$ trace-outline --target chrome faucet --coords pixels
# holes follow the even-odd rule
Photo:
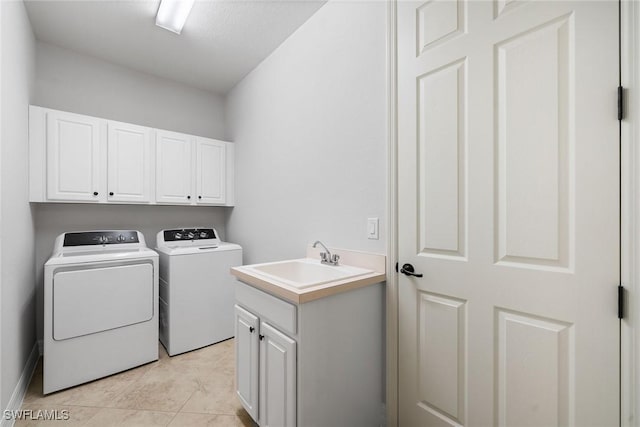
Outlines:
[[[338,265],[340,257],[338,254],[332,254],[329,250],[322,242],[318,240],[313,245],[313,249],[314,247],[315,249],[318,244],[322,246],[326,252],[322,252],[320,253],[321,261],[322,264],[333,265],[335,266]]]

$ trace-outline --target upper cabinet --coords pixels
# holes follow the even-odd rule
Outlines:
[[[214,140],[202,138],[196,138],[196,165],[195,170],[197,203],[202,204],[223,204],[226,200],[226,190],[225,186],[226,172],[226,143]]]
[[[233,155],[226,152],[231,144],[221,141],[164,131],[156,131],[156,199],[158,203],[205,205],[229,205],[226,195],[230,183],[227,179],[229,158]]]
[[[192,148],[194,141],[193,137],[179,133],[163,131],[156,131],[156,200],[161,203],[182,204],[192,204],[193,180],[193,169]]]
[[[47,198],[56,201],[66,200],[71,201],[98,202],[100,197],[100,165],[101,161],[100,150],[100,121],[94,118],[73,114],[52,112],[46,116],[46,139],[48,143],[46,152],[47,180]]]
[[[108,153],[107,169],[108,185],[108,202],[128,202],[147,203],[151,202],[151,169],[152,161],[150,128],[143,127],[124,123],[109,121],[107,125],[108,131],[107,149]]]
[[[76,114],[31,106],[29,127],[30,155],[30,202],[75,202],[233,206],[234,200],[234,145],[227,142]]]

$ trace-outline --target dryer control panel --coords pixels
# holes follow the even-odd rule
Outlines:
[[[81,246],[102,245],[116,244],[141,243],[137,231],[119,230],[110,230],[108,231],[98,231],[76,232],[65,233],[63,247]]]

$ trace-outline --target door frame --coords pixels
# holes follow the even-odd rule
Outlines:
[[[387,231],[386,300],[386,344],[385,348],[386,380],[385,419],[387,427],[398,427],[398,421],[398,320],[398,274],[396,270],[396,264],[398,257],[398,238],[397,155],[397,84],[396,77],[397,67],[396,0],[387,0],[387,25],[386,48],[387,70],[387,162],[387,212],[386,227]]]
[[[640,57],[637,53],[640,48],[640,8],[636,1],[621,0],[621,11],[621,83],[624,88],[625,112],[621,125],[621,278],[625,291],[625,315],[621,323],[620,355],[621,359],[621,426],[639,426],[638,414],[640,409],[640,376],[638,359],[640,355],[640,329],[637,309],[640,305],[640,235],[640,150],[636,147],[640,141],[640,113],[636,106],[637,92],[640,87]]]
[[[621,391],[620,395],[621,425],[623,427],[640,426],[640,421],[635,418],[640,410],[640,330],[637,308],[640,304],[640,148],[640,109],[634,107],[640,85],[640,53],[640,16],[640,6],[637,0],[621,0],[621,33],[620,48],[622,56],[620,68],[622,85],[624,89],[625,114],[621,124],[621,273],[621,280],[625,289],[625,318],[621,321],[620,337]],[[386,328],[386,426],[398,427],[398,338],[398,274],[396,270],[398,251],[398,242],[397,115],[397,45],[396,22],[397,0],[387,0],[387,36],[386,41],[387,69],[387,227]]]

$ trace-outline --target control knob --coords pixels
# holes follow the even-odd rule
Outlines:
[[[177,231],[174,235],[175,239],[180,240],[182,237],[182,233],[178,232]]]
[[[195,234],[193,232],[189,232],[187,235],[188,239],[192,240],[193,238],[194,240]]]
[[[120,234],[117,238],[117,241],[120,242],[124,242],[126,239],[124,235]]]
[[[199,237],[202,239],[206,239],[208,236],[209,235],[205,232],[200,232]]]

